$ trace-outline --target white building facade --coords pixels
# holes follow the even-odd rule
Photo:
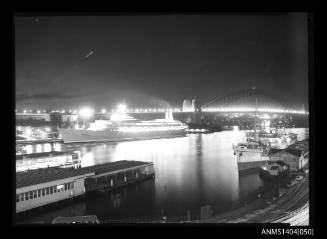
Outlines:
[[[75,176],[68,178],[47,182],[28,186],[19,188],[16,189],[16,213],[22,212],[31,209],[46,205],[52,203],[75,197],[81,195],[85,193],[84,182],[86,177],[94,175],[94,172],[90,173],[86,173],[82,175]]]

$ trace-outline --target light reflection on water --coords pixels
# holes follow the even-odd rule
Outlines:
[[[157,215],[164,209],[166,213],[171,215],[184,214],[189,209],[199,211],[201,206],[212,205],[219,212],[227,210],[236,203],[242,197],[255,190],[263,183],[257,174],[238,176],[236,157],[233,155],[232,144],[242,140],[245,132],[236,130],[205,134],[193,134],[180,138],[137,141],[114,143],[82,144],[67,145],[55,143],[54,149],[59,151],[76,150],[81,150],[82,167],[97,164],[122,160],[132,160],[154,162],[156,178],[152,180],[128,187],[115,192],[109,192],[93,198],[87,198],[83,202],[49,211],[30,219],[34,221],[50,220],[57,216],[93,214],[97,215],[101,218],[121,218]],[[303,129],[292,129],[291,132],[298,133],[298,140],[308,137],[308,132]],[[48,150],[49,146],[43,148]]]

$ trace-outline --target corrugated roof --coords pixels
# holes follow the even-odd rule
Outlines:
[[[96,174],[100,174],[129,168],[149,164],[149,162],[133,161],[119,161],[113,162],[76,169],[74,168],[64,168],[56,167],[44,168],[32,170],[21,172],[16,172],[16,188],[26,187],[29,186],[44,183],[62,179],[68,178],[85,174],[94,172]]]
[[[150,162],[134,161],[130,161],[122,160],[124,161],[120,161],[103,164],[91,166],[87,168],[95,173],[96,175],[106,173],[129,168],[145,165],[149,164],[153,164]]]
[[[282,149],[270,148],[272,149],[269,149],[268,155],[271,155],[275,153],[283,151]]]
[[[287,148],[283,150],[289,153],[298,157],[300,157],[302,153],[302,150],[293,148]]]
[[[273,164],[277,164],[281,166],[287,165],[286,164],[286,163],[280,160],[276,161],[268,161],[268,164],[271,164],[269,165]]]
[[[271,166],[270,170],[278,170],[280,168],[277,166]]]
[[[67,168],[51,167],[49,168],[44,168],[20,172],[16,172],[16,188],[26,187],[28,186],[40,184],[57,180],[68,178],[85,174],[93,172],[85,168],[76,169],[72,168]]]
[[[295,148],[278,149],[273,149],[275,148],[271,149],[270,149],[268,153],[269,156],[270,154],[270,156],[278,152],[285,152],[289,153],[298,157],[300,157],[302,153],[302,150]]]

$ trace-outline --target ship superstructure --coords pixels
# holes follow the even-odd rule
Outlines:
[[[246,132],[246,137],[247,141],[253,141],[262,143],[264,145],[268,146],[272,148],[278,148],[282,149],[287,147],[293,144],[297,141],[297,135],[295,134],[286,132],[285,129],[266,128],[266,129],[262,128],[258,131]]]

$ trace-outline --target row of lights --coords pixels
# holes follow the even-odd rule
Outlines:
[[[126,109],[126,112],[129,113],[134,113],[143,112],[141,113],[148,112],[163,112],[171,110],[175,112],[180,112],[183,110],[176,108],[172,109],[154,108],[145,109],[141,108],[136,108],[138,109]],[[39,114],[49,112],[49,109],[48,111],[44,110],[27,110],[25,109],[21,112],[24,113],[35,113]],[[71,113],[76,114],[79,112],[76,110],[67,110],[69,111],[63,110],[56,110],[56,112],[67,113]],[[108,111],[105,109],[101,109],[101,113],[105,114]],[[115,112],[116,111],[115,109],[111,109],[111,112]],[[18,109],[14,111],[17,113],[19,113]]]
[[[263,108],[255,109],[257,108],[240,107],[232,108],[226,107],[224,108],[205,108],[201,111],[208,112],[234,112],[232,111],[239,112],[252,112],[256,111],[261,112],[282,113],[286,113],[301,114],[307,114],[309,113],[302,110],[301,111],[297,110],[289,110],[279,109]]]
[[[42,113],[53,112],[53,110],[33,110],[30,109],[28,110],[25,109],[20,112],[22,113],[35,113],[40,114]],[[76,114],[79,112],[76,110],[67,110],[69,111],[63,110],[54,110],[56,112],[65,113],[69,113]],[[17,113],[21,113],[16,109],[15,112]]]
[[[143,113],[150,112],[148,113],[153,112],[163,112],[172,110],[174,112],[181,112],[182,110],[178,108],[150,108],[146,109],[145,107],[145,109],[141,108],[136,108],[138,109],[127,109],[126,112],[129,113],[137,113],[141,112]]]
[[[308,114],[308,112],[295,110],[272,109],[268,109],[242,108],[205,108],[201,111],[206,112],[233,112],[231,111],[240,112],[252,112],[256,111],[261,112],[282,113],[304,114]],[[126,113],[146,113],[161,112],[165,112],[171,110],[174,112],[184,112],[184,111],[178,108],[169,109],[159,108],[150,108],[146,109],[142,108],[139,108],[135,109],[126,109]],[[66,113],[77,114],[80,113],[76,110],[67,110],[69,111],[63,110],[57,110],[57,112]],[[35,113],[39,114],[48,112],[45,110],[36,110]],[[33,113],[33,112],[32,110],[28,110],[24,109],[21,113]],[[101,112],[103,114],[107,113],[107,109],[102,109]],[[111,112],[115,112],[115,110],[111,108]],[[17,109],[15,112],[18,113]]]

